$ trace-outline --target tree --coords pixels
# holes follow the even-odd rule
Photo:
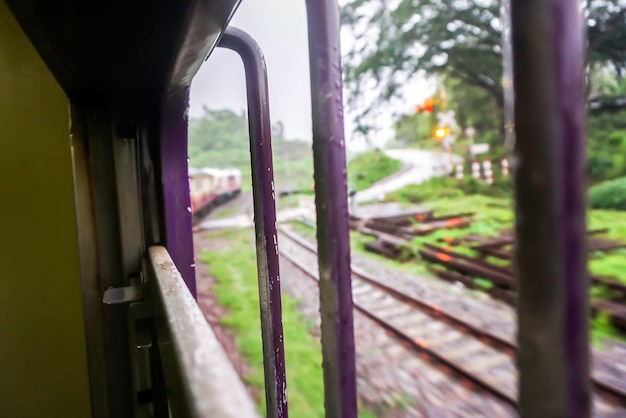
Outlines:
[[[250,159],[250,146],[247,117],[244,111],[237,113],[229,109],[216,110],[204,107],[202,116],[189,120],[189,151],[190,165],[197,167],[225,168],[231,167],[240,169],[245,177],[249,177],[251,172]],[[278,121],[272,125],[272,142],[275,182],[277,188],[283,188],[287,185],[294,187],[309,187],[313,172],[311,143],[299,140],[284,138],[284,126],[282,122]]]
[[[191,119],[189,123],[189,150],[190,164],[194,166],[206,166],[219,168],[232,167],[238,167],[245,164],[249,159],[248,125],[245,113],[238,114],[230,110],[212,110],[205,107],[201,117]]]
[[[474,92],[478,91],[501,112],[503,104],[500,5],[498,0],[401,0],[393,2],[376,0],[348,0],[342,11],[342,22],[356,39],[345,58],[346,87],[350,92],[348,104],[352,106],[362,105],[365,93],[376,87],[380,93],[356,118],[358,130],[365,131],[369,128],[364,122],[368,114],[380,104],[402,95],[402,87],[406,81],[418,75],[434,76],[449,80],[456,80],[458,90],[465,87]],[[610,66],[620,78],[626,68],[626,0],[587,0],[586,16],[588,24],[589,48],[588,60],[590,69]]]
[[[454,111],[456,121],[459,126],[459,137],[463,137],[467,128],[474,127],[476,134],[475,143],[487,143],[491,146],[489,154],[494,157],[500,157],[504,152],[504,144],[502,140],[503,126],[503,110],[497,101],[491,99],[491,95],[485,90],[473,85],[468,85],[461,80],[447,76],[444,83],[448,96],[448,101],[450,108]]]
[[[372,107],[401,93],[402,84],[416,75],[444,75],[460,80],[465,84],[483,89],[501,107],[502,100],[501,76],[502,72],[498,2],[493,0],[474,1],[464,0],[400,0],[395,7],[390,7],[389,3],[369,0],[353,0],[346,5],[342,13],[343,22],[352,32],[357,40],[346,56],[346,85],[351,92],[349,104],[354,104],[362,99],[362,86],[376,85],[381,94],[360,117],[365,116]]]
[[[587,5],[588,11],[587,21],[588,25],[587,31],[589,42],[588,48],[589,52],[589,63],[600,64],[605,67],[608,66],[612,67],[619,78],[623,77],[626,66],[626,1],[622,0],[589,0]]]

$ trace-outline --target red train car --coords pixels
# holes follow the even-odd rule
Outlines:
[[[194,168],[189,168],[190,208],[192,214],[195,218],[205,215],[214,207],[231,199],[240,193],[242,180],[241,171],[237,169]]]

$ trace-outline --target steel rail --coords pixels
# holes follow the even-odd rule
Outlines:
[[[469,371],[463,366],[430,348],[423,342],[417,341],[395,326],[384,319],[381,318],[371,311],[357,302],[355,302],[353,307],[406,343],[413,349],[442,364],[452,370],[462,378],[467,380],[479,387],[500,400],[515,408],[518,402],[504,391]],[[281,250],[280,254],[300,270],[307,276],[315,281],[319,280],[318,276],[308,268],[292,256]]]
[[[438,305],[430,303],[424,301],[408,295],[394,288],[379,281],[353,265],[352,270],[353,275],[366,282],[390,294],[394,297],[424,312],[433,317],[453,324],[461,329],[465,329],[472,335],[480,339],[485,340],[492,346],[503,349],[515,349],[516,345],[513,341],[481,328],[464,319],[458,317],[441,309]],[[281,233],[299,244],[313,254],[316,254],[315,249],[310,243],[298,236],[284,229],[280,229]]]
[[[452,267],[456,270],[464,273],[475,274],[479,275],[488,279],[499,285],[511,288],[515,287],[515,282],[511,274],[502,273],[492,269],[473,262],[471,262],[462,258],[458,258],[448,253],[444,252],[435,251],[423,248],[418,250],[419,254],[426,259],[437,263]]]
[[[451,323],[473,335],[493,347],[516,353],[519,348],[516,342],[502,337],[489,331],[476,326],[441,309],[437,305],[428,303],[402,293],[400,291],[380,282],[356,267],[352,266],[353,275],[387,292],[398,299],[421,310],[429,315],[442,319],[446,322]],[[592,383],[597,391],[602,394],[610,397],[622,406],[626,406],[626,391],[608,382],[605,382],[595,377],[591,374]],[[281,227],[280,232],[297,243],[310,252],[316,254],[315,248],[307,241],[295,234]],[[510,298],[515,296],[505,293],[508,297],[506,301],[510,302]],[[493,288],[500,291],[504,293],[503,289]]]
[[[456,263],[451,259],[446,261],[437,255],[443,254],[463,260],[471,262],[481,260],[474,260],[470,257],[461,254],[450,252],[438,247],[426,244],[432,251],[424,250],[419,250],[420,254],[426,259],[459,270],[463,270],[463,263]],[[619,400],[620,404],[626,406],[626,391],[607,382],[603,382],[596,378],[591,374],[591,382],[596,390]],[[510,305],[515,306],[516,304],[517,295],[514,288],[512,294],[507,292],[503,289],[495,287],[486,291],[492,296]],[[460,281],[466,284],[472,280],[462,275],[457,276],[452,273],[443,271],[436,271],[437,276],[446,280],[450,279]],[[602,310],[603,305],[598,302],[591,304],[592,310],[597,309]],[[519,346],[514,343],[514,349],[519,351]],[[511,271],[511,280],[515,280]]]
[[[454,250],[450,249],[426,243],[422,245],[427,249],[431,250],[437,253],[444,253],[450,256],[472,263],[474,263],[482,267],[490,269],[501,273],[507,275],[511,275],[511,280],[513,280],[512,273],[513,275],[512,268],[507,266],[502,266],[491,263],[483,259],[473,257],[453,251]]]

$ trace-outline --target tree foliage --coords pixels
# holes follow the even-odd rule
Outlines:
[[[418,114],[411,114],[403,115],[395,122],[395,138],[394,145],[399,146],[413,145],[426,142],[432,142],[432,133],[436,123],[436,116],[432,113],[422,113]]]
[[[376,102],[384,101],[401,94],[403,84],[409,79],[418,75],[445,75],[486,91],[494,101],[501,103],[502,98],[501,77],[502,72],[499,3],[493,0],[466,1],[462,0],[401,0],[397,2],[365,0],[352,0],[342,10],[343,22],[357,39],[346,57],[346,81],[353,101],[359,101],[364,86],[376,85],[381,93]]]
[[[245,113],[238,114],[230,110],[212,110],[205,107],[201,117],[191,119],[189,123],[189,157],[191,166],[205,166],[218,168],[237,167],[244,165],[249,165],[249,148],[247,119]]]
[[[590,188],[589,193],[589,198],[591,207],[597,209],[607,209],[626,210],[626,177],[623,177],[600,183]]]
[[[372,109],[393,98],[402,97],[402,88],[406,81],[419,75],[436,76],[440,79],[453,80],[460,101],[463,95],[471,102],[482,98],[492,102],[496,112],[501,112],[503,104],[500,5],[498,0],[401,0],[391,1],[369,0],[348,0],[342,11],[342,22],[356,39],[345,59],[346,86],[350,92],[349,105],[363,105],[364,95],[374,87],[381,93],[367,105],[356,121],[362,131],[367,130],[366,117]],[[587,0],[586,18],[588,23],[589,50],[588,57],[590,68],[610,68],[620,78],[626,67],[626,0]],[[471,92],[462,94],[459,88],[466,88]]]
[[[250,163],[250,147],[247,118],[245,112],[237,113],[228,109],[214,110],[204,107],[202,116],[189,120],[189,157],[191,166],[221,168],[233,167],[240,169],[245,176],[249,176],[251,172]],[[272,141],[275,179],[277,188],[288,188],[309,187],[312,180],[312,149],[309,143],[298,140],[288,140],[284,138],[284,125],[279,121],[272,125]]]
[[[587,5],[587,20],[588,48],[589,62],[593,64],[600,64],[601,67],[611,66],[619,78],[623,77],[626,69],[626,1],[622,0],[588,0]]]
[[[616,113],[608,113],[592,114],[588,119],[588,175],[591,182],[595,183],[603,180],[626,176],[626,109]]]

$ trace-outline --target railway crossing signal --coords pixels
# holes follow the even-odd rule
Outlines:
[[[509,174],[509,165],[507,157],[503,158],[501,162],[502,174],[503,177],[507,177]]]
[[[445,127],[437,127],[433,132],[434,137],[438,140],[443,140],[449,133],[449,128]]]
[[[415,110],[415,113],[418,114],[422,112],[431,113],[435,112],[435,106],[439,106],[442,102],[438,99],[426,99],[422,105],[418,105]]]

